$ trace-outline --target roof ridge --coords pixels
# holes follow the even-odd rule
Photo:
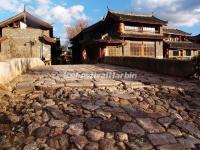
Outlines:
[[[151,15],[149,14],[143,14],[129,13],[122,12],[110,10],[108,11],[115,14],[127,15],[131,16],[135,16],[148,17],[153,17],[152,13]]]

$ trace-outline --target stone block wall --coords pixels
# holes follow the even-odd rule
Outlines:
[[[29,28],[25,29],[15,28],[3,28],[2,31],[2,36],[5,36],[9,38],[1,44],[0,54],[2,58],[6,59],[15,58],[26,58],[35,57],[40,58],[41,56],[41,52],[42,44],[43,46],[43,53],[45,58],[47,59],[51,59],[51,46],[49,45],[43,44],[42,43],[39,37],[43,36],[42,35],[43,30],[39,29],[35,29]],[[43,34],[47,36],[49,36],[49,31],[47,30],[45,30]]]
[[[162,74],[173,76],[182,77],[186,77],[194,74],[195,72],[195,70],[192,61],[188,60],[181,60],[163,59],[148,58],[136,57],[105,57],[104,62],[104,63],[114,65],[124,66],[134,68],[157,73]]]

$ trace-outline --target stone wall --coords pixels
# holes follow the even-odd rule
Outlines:
[[[4,84],[8,83],[16,77],[21,74],[27,71],[27,70],[37,66],[40,66],[44,65],[43,61],[40,60],[42,59],[36,58],[17,58],[9,60],[0,62],[0,84]]]
[[[41,57],[41,53],[42,43],[39,37],[41,37],[43,30],[39,29],[33,29],[29,28],[25,29],[15,28],[3,28],[2,31],[2,36],[5,36],[9,38],[1,44],[1,48],[0,53],[1,57],[0,59],[20,58],[24,58],[35,57],[39,58]],[[51,46],[49,45],[43,44],[43,53],[45,58],[50,60],[51,58]],[[49,31],[47,30],[45,30],[43,34],[47,36],[49,36]]]
[[[148,58],[134,57],[105,57],[104,62],[104,63],[109,64],[123,66],[140,69],[144,70],[158,73],[172,76],[185,77],[189,76],[194,74],[194,69],[192,61],[186,60],[179,60],[161,59]]]

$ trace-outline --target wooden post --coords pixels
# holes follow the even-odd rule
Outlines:
[[[120,33],[124,33],[125,27],[123,22],[119,22],[118,32]]]

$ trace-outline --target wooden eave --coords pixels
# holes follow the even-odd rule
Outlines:
[[[44,35],[43,37],[42,37],[44,41],[50,44],[54,44],[58,41],[57,40],[56,38],[52,38]]]
[[[200,44],[198,44],[191,42],[171,42],[167,41],[166,43],[166,41],[163,43],[167,44],[168,48],[175,49],[187,49],[196,50],[200,50]]]
[[[130,34],[122,33],[124,34],[119,34],[118,36],[123,38],[127,38],[140,39],[145,39],[158,40],[162,40],[165,38],[161,35],[151,35],[145,34],[147,35],[143,34]]]

